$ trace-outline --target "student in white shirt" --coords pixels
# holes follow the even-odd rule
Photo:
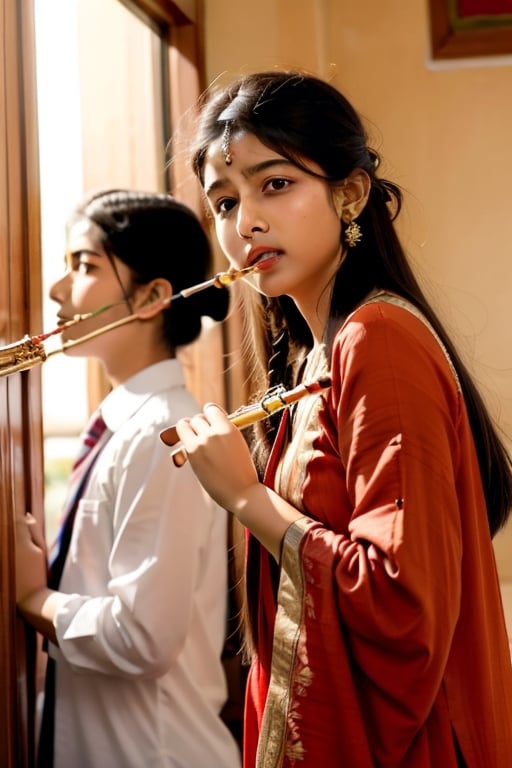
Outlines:
[[[162,312],[162,302],[183,289],[208,279],[210,266],[209,242],[193,212],[168,195],[112,190],[93,195],[76,209],[69,223],[65,275],[50,288],[61,323],[112,304],[107,310],[62,331],[66,341],[134,313],[141,317],[69,349],[68,354],[99,358],[113,389],[99,406],[107,428],[107,439],[91,471],[77,509],[70,544],[58,590],[47,587],[45,554],[35,522],[29,519],[17,534],[17,598],[20,614],[49,640],[48,655],[56,661],[54,756],[47,768],[236,768],[240,765],[239,748],[219,715],[227,694],[221,658],[225,630],[227,585],[226,514],[205,495],[190,467],[175,468],[158,432],[183,417],[197,412],[197,404],[186,388],[182,368],[175,356],[176,347],[190,343],[199,335],[203,314],[222,321],[227,313],[229,298],[226,289],[213,288],[173,301]]]

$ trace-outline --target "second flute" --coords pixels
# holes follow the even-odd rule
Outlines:
[[[26,335],[21,339],[13,343],[0,347],[0,377],[33,367],[44,362],[53,355],[63,352],[109,331],[137,320],[143,320],[140,314],[134,313],[95,329],[77,338],[63,343],[59,348],[47,351],[43,343],[50,337],[61,334],[66,329],[102,314],[116,305],[108,304],[88,313],[76,316],[49,332],[33,336]],[[245,275],[257,270],[257,265],[237,270],[233,270],[218,273],[207,281],[183,289],[162,302],[160,307],[163,311],[174,301],[178,299],[185,299],[194,294],[211,287],[221,288],[230,286],[234,282]]]

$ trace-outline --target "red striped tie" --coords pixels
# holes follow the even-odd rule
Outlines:
[[[62,514],[60,528],[49,558],[49,565],[48,586],[53,589],[58,589],[71,538],[74,520],[79,500],[92,467],[106,440],[99,442],[107,427],[98,409],[92,416],[81,436],[81,444],[79,452],[73,466],[68,485],[68,493]]]

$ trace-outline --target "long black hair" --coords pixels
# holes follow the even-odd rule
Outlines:
[[[376,288],[392,291],[406,298],[421,311],[439,336],[457,371],[467,408],[477,453],[486,501],[490,531],[493,536],[506,522],[512,502],[512,475],[510,459],[473,380],[442,324],[426,298],[410,266],[395,229],[394,221],[402,206],[402,192],[397,185],[378,176],[380,157],[368,144],[368,136],[361,119],[348,100],[332,85],[306,72],[275,70],[246,75],[217,90],[207,91],[200,100],[195,141],[192,146],[192,166],[197,177],[203,184],[203,168],[208,149],[214,140],[242,131],[251,133],[267,146],[310,174],[304,161],[312,161],[320,166],[328,183],[339,185],[356,167],[365,170],[372,182],[368,200],[358,219],[364,237],[354,248],[348,248],[334,281],[330,309],[330,326],[349,314],[370,291]],[[248,296],[248,315],[262,332],[254,332],[251,340],[253,376],[263,388],[278,382],[291,385],[297,372],[294,360],[311,347],[312,341],[308,326],[290,297],[268,298],[252,292]],[[275,425],[270,419],[258,425],[260,472],[274,434]],[[340,222],[340,238],[344,232]]]
[[[131,269],[133,283],[143,285],[156,278],[165,278],[171,283],[175,294],[184,289],[205,281],[211,276],[212,256],[209,240],[197,216],[191,209],[168,194],[116,189],[111,189],[93,193],[75,208],[67,222],[68,229],[78,220],[85,218],[99,227],[103,247],[110,258],[116,256]],[[208,316],[218,321],[225,319],[229,306],[229,291],[225,288],[213,287],[172,302],[163,312],[163,332],[168,348],[172,352],[179,346],[194,342],[201,330],[201,316]]]

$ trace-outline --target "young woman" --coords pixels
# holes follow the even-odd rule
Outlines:
[[[199,112],[192,166],[204,189],[220,244],[233,268],[254,267],[247,316],[255,398],[277,383],[289,387],[330,375],[331,387],[320,396],[304,398],[279,418],[259,422],[252,438],[252,458],[243,436],[216,404],[177,424],[177,433],[203,486],[221,506],[232,512],[249,531],[246,571],[249,645],[253,653],[247,688],[244,767],[347,768],[506,768],[512,764],[512,668],[491,538],[508,517],[512,494],[510,461],[470,376],[410,270],[393,224],[402,202],[399,188],[379,176],[379,160],[354,109],[334,87],[306,73],[275,71],[251,74],[206,95]]]
[[[198,405],[186,389],[183,372],[175,354],[177,347],[192,342],[200,333],[202,315],[224,320],[229,298],[225,289],[212,288],[168,303],[170,296],[208,279],[211,265],[208,239],[192,211],[169,196],[112,189],[88,198],[74,213],[68,225],[65,275],[52,286],[50,294],[59,306],[58,317],[63,324],[78,314],[94,313],[92,317],[62,331],[66,342],[135,313],[139,318],[68,349],[68,354],[99,358],[113,387],[99,408],[106,427],[101,436],[102,446],[80,492],[68,552],[50,556],[50,582],[46,585],[45,551],[30,541],[42,541],[33,523],[21,527],[17,540],[18,610],[50,641],[46,697],[38,763],[45,768],[130,768],[231,768],[240,764],[238,747],[219,715],[227,695],[221,659],[225,630],[227,582],[226,515],[209,500],[191,470],[177,471],[158,437],[161,429],[177,418],[197,411]],[[55,676],[55,736],[53,749],[51,684]],[[56,573],[59,560],[63,561],[62,577]]]

